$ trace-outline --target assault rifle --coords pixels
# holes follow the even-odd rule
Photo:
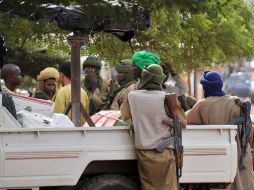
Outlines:
[[[243,159],[246,153],[247,143],[248,145],[248,139],[250,135],[252,127],[252,124],[250,116],[251,105],[250,102],[246,101],[242,102],[243,101],[239,102],[237,98],[236,102],[241,108],[240,117],[235,118],[230,121],[230,124],[238,125],[238,137],[239,135],[240,144],[241,148],[240,153],[239,167],[240,169],[244,169],[245,167],[243,163]],[[242,125],[242,127],[239,126],[240,125]]]
[[[174,122],[173,131],[173,137],[171,136],[169,136],[162,141],[158,146],[156,149],[159,152],[163,152],[167,147],[173,140],[174,146],[174,152],[176,164],[176,168],[177,182],[179,187],[179,179],[182,175],[183,157],[183,152],[182,137],[182,133],[180,123],[178,116],[178,112],[179,108],[182,109],[178,106],[177,101],[177,99],[175,94],[168,94],[166,95],[165,96],[165,107],[167,108],[169,117],[173,118],[173,124]]]

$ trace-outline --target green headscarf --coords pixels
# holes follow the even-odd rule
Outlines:
[[[132,57],[132,62],[137,65],[140,69],[144,69],[147,66],[153,64],[160,64],[160,58],[155,54],[151,52],[143,50],[143,51],[136,52]]]
[[[127,88],[130,85],[137,82],[132,72],[131,71],[132,65],[132,61],[127,59],[123,60],[121,60],[115,67],[117,72],[121,72],[128,73],[121,81],[118,81],[118,85],[115,85],[112,89],[110,93],[110,102],[108,106],[109,109],[114,99],[118,92],[120,92],[123,88]]]
[[[118,63],[116,64],[115,68],[117,72],[121,72],[126,73],[124,72],[128,73],[131,72],[132,65],[132,61],[128,59],[123,59],[125,60],[122,60]]]
[[[142,70],[141,78],[140,83],[138,89],[155,90],[162,90],[162,84],[165,77],[162,67],[159,65],[153,64],[151,65],[150,65],[145,69]]]
[[[95,67],[97,68],[96,72],[97,82],[98,89],[101,90],[102,86],[102,79],[100,75],[101,65],[100,61],[99,60],[96,56],[88,56],[86,60],[83,63],[83,70],[88,66]],[[88,90],[90,91],[92,86],[91,85],[90,81],[88,81],[84,80],[83,85],[84,85],[83,88]]]
[[[123,59],[125,60],[122,60],[117,64],[115,68],[117,72],[128,73],[121,81],[118,81],[118,83],[121,87],[125,85],[130,82],[135,80],[132,72],[131,71],[132,65],[132,61],[128,59]]]
[[[102,65],[101,64],[99,60],[96,56],[88,56],[85,61],[84,60],[82,67],[83,65],[83,71],[85,67],[88,66],[96,67],[100,70]]]

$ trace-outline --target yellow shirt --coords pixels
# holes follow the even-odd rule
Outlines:
[[[59,90],[56,97],[54,109],[54,113],[63,113],[64,110],[68,103],[71,99],[71,85],[67,85],[59,89]],[[81,90],[81,103],[86,111],[88,112],[89,104],[89,100],[86,92],[82,89]],[[83,116],[81,115],[80,119],[80,123],[82,126],[85,122],[85,120]],[[68,114],[68,116],[71,120],[71,110]]]

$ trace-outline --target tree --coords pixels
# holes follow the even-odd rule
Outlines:
[[[159,54],[163,61],[170,64],[179,72],[206,67],[212,66],[229,62],[233,62],[239,59],[239,57],[251,57],[254,53],[254,37],[253,16],[249,7],[243,1],[233,0],[229,1],[222,0],[218,1],[203,1],[198,4],[192,4],[188,9],[177,6],[161,6],[161,3],[153,3],[152,16],[153,23],[146,33],[138,33],[132,41],[132,49],[126,45],[120,45],[114,41],[111,37],[104,37],[103,40],[98,36],[93,45],[97,48],[91,48],[95,54],[97,50],[109,59],[113,52],[114,57],[120,57],[125,56],[130,57],[132,50],[138,50],[145,49],[153,51]],[[106,50],[107,44],[111,50]],[[99,49],[102,45],[104,52]],[[116,44],[115,47],[112,43]]]
[[[0,23],[1,33],[5,38],[7,50],[6,61],[8,63],[12,63],[17,64],[20,66],[23,73],[32,77],[36,77],[40,70],[48,66],[57,66],[57,64],[61,63],[67,58],[69,50],[69,46],[66,41],[66,36],[67,32],[59,29],[53,24],[48,22],[43,22],[37,23],[28,21],[27,19],[15,18],[10,19],[5,17],[0,17]]]
[[[111,35],[102,32],[86,36],[86,42],[82,49],[81,54],[86,55],[92,54],[99,55],[102,59],[106,59],[113,65],[119,60],[125,58],[130,58],[134,51],[145,49],[159,54],[163,62],[170,64],[179,73],[195,69],[217,65],[229,62],[233,62],[241,57],[250,57],[254,55],[254,35],[253,16],[249,5],[245,4],[244,0],[218,0],[214,1],[206,0],[183,0],[179,1],[155,0],[140,0],[139,2],[145,7],[151,10],[152,16],[152,25],[146,32],[140,33],[136,33],[134,38],[126,44]],[[69,54],[69,46],[66,41],[66,36],[68,32],[58,29],[54,24],[43,21],[34,23],[24,19],[5,19],[0,20],[1,33],[6,37],[7,47],[31,49],[36,49],[47,48],[47,54],[65,57]],[[77,1],[66,1],[60,2],[65,5],[78,4],[86,6],[95,1]],[[46,3],[47,1],[40,0],[35,5],[33,1],[24,1],[36,7],[41,3]],[[60,1],[52,1],[54,3],[59,3]],[[98,0],[95,2],[104,2]],[[13,2],[14,6],[18,5]]]

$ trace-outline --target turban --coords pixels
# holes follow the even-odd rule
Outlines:
[[[139,89],[154,90],[162,90],[162,84],[165,78],[162,67],[160,65],[152,64],[142,70],[141,78],[140,82]]]
[[[160,64],[160,58],[158,56],[151,52],[143,50],[143,51],[136,52],[132,57],[132,59],[133,63],[139,67],[140,69],[144,69],[145,67],[150,65],[153,64]]]
[[[213,96],[224,96],[225,94],[222,89],[223,85],[223,80],[219,73],[215,71],[205,71],[203,75],[201,76],[200,80],[200,84],[202,84],[204,92],[204,96],[206,97]]]
[[[98,67],[96,68],[101,69],[101,65],[102,66],[98,58],[94,56],[88,56],[87,58],[83,63],[83,69],[87,66]]]
[[[48,67],[46,68],[40,72],[40,73],[37,77],[37,90],[44,92],[45,92],[44,83],[45,80],[50,79],[55,79],[56,81],[56,90],[55,94],[56,94],[57,90],[58,91],[60,84],[60,74],[58,70],[52,67]],[[55,96],[55,95],[53,97],[51,97],[51,100],[54,100]]]
[[[132,65],[132,61],[128,59],[123,59],[125,60],[122,60],[117,64],[115,68],[117,72],[125,72],[127,73],[131,71]]]
[[[56,69],[52,67],[48,67],[46,68],[40,72],[41,73],[37,76],[37,80],[39,81],[43,81],[48,79],[52,79],[50,78],[57,80],[55,81],[59,81],[60,77],[60,75],[57,69]]]

